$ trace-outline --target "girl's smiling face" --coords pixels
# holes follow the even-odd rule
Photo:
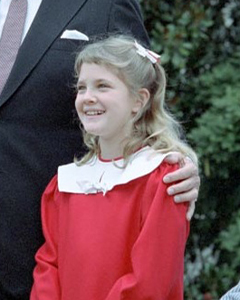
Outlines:
[[[99,136],[100,147],[103,142],[112,143],[119,143],[121,144],[128,135],[131,129],[131,120],[133,116],[139,109],[139,105],[130,92],[126,84],[121,80],[108,68],[102,65],[84,63],[81,67],[80,73],[77,86],[78,87],[78,91],[75,104],[78,115],[82,124],[87,132],[96,136]]]

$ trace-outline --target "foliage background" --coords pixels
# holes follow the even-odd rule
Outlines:
[[[194,1],[166,0],[139,0],[142,6],[146,27],[151,38],[152,50],[162,54],[161,60],[167,72],[168,78],[168,88],[167,99],[171,108],[183,124],[186,130],[186,136],[198,154],[200,162],[201,184],[200,194],[195,215],[191,223],[191,235],[187,246],[185,272],[185,299],[217,299],[240,280],[240,112],[240,0],[198,0]]]

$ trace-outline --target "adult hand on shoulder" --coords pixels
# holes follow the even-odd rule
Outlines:
[[[187,218],[189,221],[192,217],[195,209],[195,203],[198,197],[200,184],[200,178],[198,172],[198,167],[194,164],[190,158],[184,157],[181,153],[175,152],[168,156],[164,159],[167,163],[172,164],[178,163],[181,167],[179,169],[173,172],[166,175],[163,179],[164,183],[174,183],[167,189],[168,195],[174,195],[174,201],[177,203],[186,202],[190,202],[189,207],[187,213]]]

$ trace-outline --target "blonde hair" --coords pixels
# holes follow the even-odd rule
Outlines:
[[[88,45],[77,55],[75,66],[76,76],[80,75],[82,63],[91,63],[104,66],[114,73],[121,80],[125,83],[129,90],[134,95],[138,95],[138,91],[144,87],[150,92],[150,98],[146,105],[133,117],[131,134],[127,140],[124,150],[123,156],[126,162],[127,162],[131,154],[140,148],[148,145],[154,149],[162,152],[177,151],[188,156],[197,164],[197,159],[196,155],[189,145],[182,139],[182,129],[180,125],[167,109],[165,102],[166,80],[165,72],[162,66],[158,62],[153,64],[149,59],[138,54],[135,44],[135,40],[129,36],[117,35],[119,36],[111,36],[107,38]],[[84,142],[89,151],[78,163],[84,163],[88,161],[95,155],[100,153],[98,137],[87,133],[83,130],[83,136]]]

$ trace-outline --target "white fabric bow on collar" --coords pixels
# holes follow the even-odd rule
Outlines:
[[[77,181],[77,183],[80,189],[86,194],[94,194],[100,192],[102,192],[104,196],[105,195],[108,189],[107,184],[105,183],[96,182],[92,182],[85,180],[81,180],[83,181]]]

